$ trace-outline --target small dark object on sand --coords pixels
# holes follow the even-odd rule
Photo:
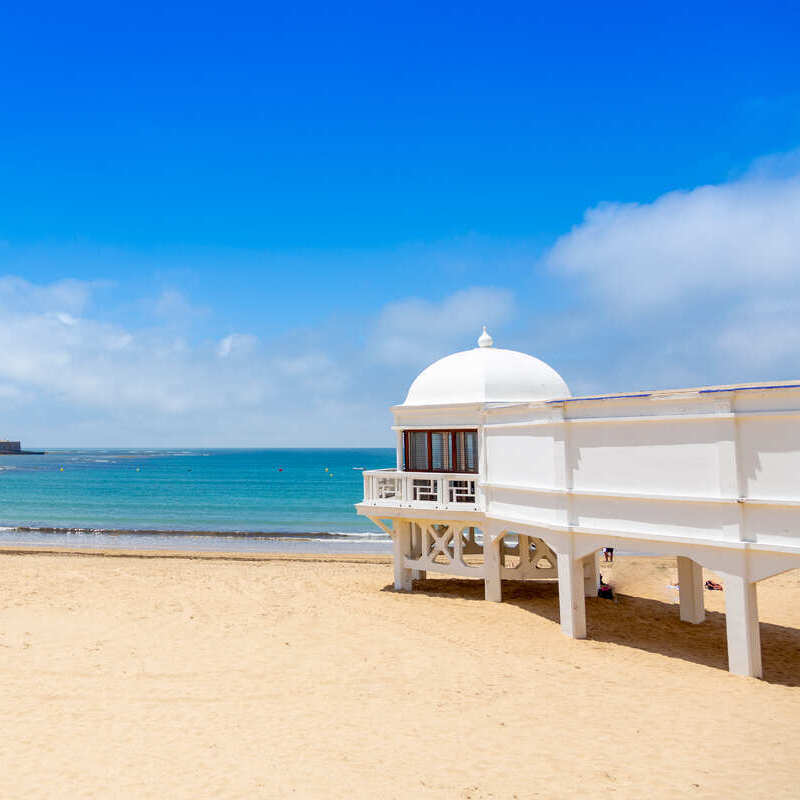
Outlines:
[[[604,582],[601,574],[599,584],[597,595],[600,598],[613,600],[614,598],[613,588],[608,584]]]

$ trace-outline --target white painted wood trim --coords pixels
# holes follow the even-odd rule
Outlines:
[[[492,430],[510,428],[523,428],[558,425],[568,423],[658,422],[697,421],[731,419],[735,417],[744,419],[755,418],[800,417],[800,411],[791,410],[736,411],[732,411],[701,414],[683,414],[679,413],[656,415],[611,416],[571,417],[553,417],[535,420],[511,422],[493,422],[491,418],[492,411],[487,412],[486,428]]]
[[[437,428],[435,424],[417,425],[395,425],[391,426],[391,430],[396,432],[422,430],[426,431],[431,430],[475,430],[481,427],[480,423],[476,422],[471,424],[453,424],[447,423],[446,428]]]
[[[682,536],[675,535],[661,536],[650,531],[634,531],[613,529],[593,528],[575,525],[570,526],[547,521],[545,522],[514,517],[506,514],[501,516],[487,513],[483,517],[501,524],[504,530],[513,531],[529,528],[544,532],[551,531],[559,533],[573,532],[594,537],[603,537],[604,541],[600,546],[605,545],[609,539],[617,539],[647,542],[656,545],[680,544],[699,545],[711,548],[731,550],[753,550],[800,555],[800,547],[785,546],[726,540],[718,538],[709,538]]]
[[[486,426],[488,431],[505,428],[522,428],[563,424],[602,423],[662,422],[723,420],[732,418],[736,415],[730,412],[724,413],[692,414],[680,414],[620,416],[575,417],[567,416],[562,420],[553,418],[521,422],[493,423],[490,418],[487,418]]]
[[[601,490],[574,489],[570,490],[554,487],[529,486],[518,484],[488,482],[481,484],[482,488],[526,492],[533,494],[558,495],[568,495],[607,498],[611,499],[680,502],[708,504],[748,504],[766,506],[789,507],[800,507],[800,501],[780,498],[724,497],[658,494],[646,493],[634,493],[612,492]]]

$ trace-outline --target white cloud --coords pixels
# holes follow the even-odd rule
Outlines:
[[[710,344],[720,360],[757,364],[767,369],[781,371],[784,365],[792,365],[794,377],[800,377],[800,297],[796,290],[794,296],[765,298],[756,298],[745,307],[740,308],[735,319],[729,319],[719,326],[718,332]]]
[[[26,413],[17,417],[26,430],[34,416],[47,420],[38,441],[54,446],[53,431],[57,431],[55,443],[70,443],[70,431],[89,414],[95,426],[81,444],[118,444],[123,436],[129,444],[187,443],[252,445],[273,442],[288,444],[286,431],[320,428],[314,411],[321,404],[347,402],[347,374],[333,357],[316,352],[291,350],[277,354],[260,349],[257,337],[247,333],[232,333],[217,342],[196,342],[174,335],[168,321],[160,328],[130,328],[96,319],[89,312],[79,317],[61,310],[66,301],[60,285],[38,286],[16,279],[0,281],[6,299],[26,299],[30,302],[5,305],[0,334],[0,395],[5,411],[24,397],[32,398]],[[65,304],[74,311],[89,305],[91,290]]]
[[[0,400],[7,400],[16,401],[21,399],[24,397],[24,393],[17,387],[12,385],[0,383]]]
[[[388,304],[380,314],[373,334],[372,349],[377,358],[391,363],[424,365],[457,349],[464,349],[478,339],[483,325],[500,327],[515,317],[515,301],[512,293],[508,290],[488,287],[473,287],[455,292],[438,302],[417,298],[405,299]]]
[[[172,321],[185,321],[206,316],[209,312],[207,308],[194,306],[182,292],[173,288],[165,288],[161,292],[152,304],[152,309],[156,315]]]
[[[59,312],[55,314],[55,318],[64,325],[69,326],[73,326],[77,324],[78,320],[70,314],[63,312]]]
[[[258,341],[256,337],[250,334],[232,333],[222,339],[217,346],[217,354],[222,358],[233,356],[245,355],[253,351]]]
[[[534,247],[487,242],[443,246],[431,256],[426,245],[364,258],[365,268],[420,273],[435,260],[436,286],[466,286],[430,300],[434,281],[419,285],[420,296],[394,300],[371,316],[331,306],[329,318],[310,313],[299,327],[281,332],[248,331],[244,317],[212,335],[215,319],[211,309],[197,309],[178,289],[148,299],[126,297],[118,307],[93,301],[102,283],[67,280],[38,285],[12,276],[0,277],[0,399],[5,431],[46,446],[77,444],[318,445],[391,444],[387,406],[401,399],[417,372],[438,357],[472,346],[486,323],[499,345],[524,349],[551,362],[577,392],[799,377],[800,327],[800,163],[785,159],[760,161],[747,176],[723,184],[667,194],[648,204],[606,204],[588,211],[583,222],[559,240],[543,259],[542,292],[529,296],[497,286],[471,286],[471,275],[491,275],[494,282],[510,281],[533,257]],[[558,289],[561,312],[544,310]]]
[[[540,332],[560,331],[562,349],[571,355],[571,383],[590,391],[791,378],[800,376],[800,159],[792,155],[760,160],[744,177],[721,184],[665,194],[648,204],[603,204],[586,212],[583,222],[559,239],[542,260],[548,269],[563,279],[576,298],[574,308],[561,318],[545,321]]]
[[[794,285],[800,274],[800,174],[774,178],[761,169],[738,180],[720,185],[699,187],[693,190],[667,193],[649,204],[603,204],[586,212],[583,222],[558,240],[544,261],[554,271],[576,279],[585,288],[619,310],[636,313],[664,307],[684,299],[712,293],[716,297],[745,292],[759,293]]]
[[[500,327],[515,315],[515,303],[510,291],[482,286],[458,291],[436,302],[412,298],[392,303],[344,337],[338,324],[281,333],[264,346],[254,334],[237,330],[215,340],[201,339],[174,325],[169,317],[153,326],[152,307],[126,299],[125,314],[119,316],[106,302],[93,311],[92,285],[83,285],[70,296],[61,285],[38,285],[15,279],[0,283],[7,295],[28,300],[7,307],[0,333],[0,403],[6,424],[23,438],[44,446],[73,445],[347,445],[392,443],[385,409],[400,397],[418,370],[438,356],[473,345],[482,324]],[[131,315],[130,308],[140,309],[140,320]],[[366,332],[366,344],[358,343]]]
[[[64,314],[65,318],[75,314],[79,314],[85,309],[93,291],[99,286],[104,284],[69,279],[61,280],[45,285],[34,284],[13,275],[0,276],[0,307],[6,312],[51,312]]]

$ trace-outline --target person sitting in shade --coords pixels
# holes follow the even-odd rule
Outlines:
[[[597,595],[600,598],[613,600],[614,598],[613,588],[608,584],[604,582],[602,575],[599,575],[599,585]]]

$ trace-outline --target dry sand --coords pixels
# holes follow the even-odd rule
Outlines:
[[[2,658],[0,798],[377,798],[800,797],[800,570],[773,578],[758,587],[766,681],[727,674],[722,593],[705,593],[710,617],[701,627],[681,624],[668,585],[676,573],[667,560],[619,559],[611,570],[620,601],[588,600],[589,640],[572,642],[559,632],[554,584],[503,584],[507,603],[484,603],[481,583],[441,579],[423,581],[412,596],[390,591],[391,567],[383,558],[187,558],[1,553],[0,650]]]

